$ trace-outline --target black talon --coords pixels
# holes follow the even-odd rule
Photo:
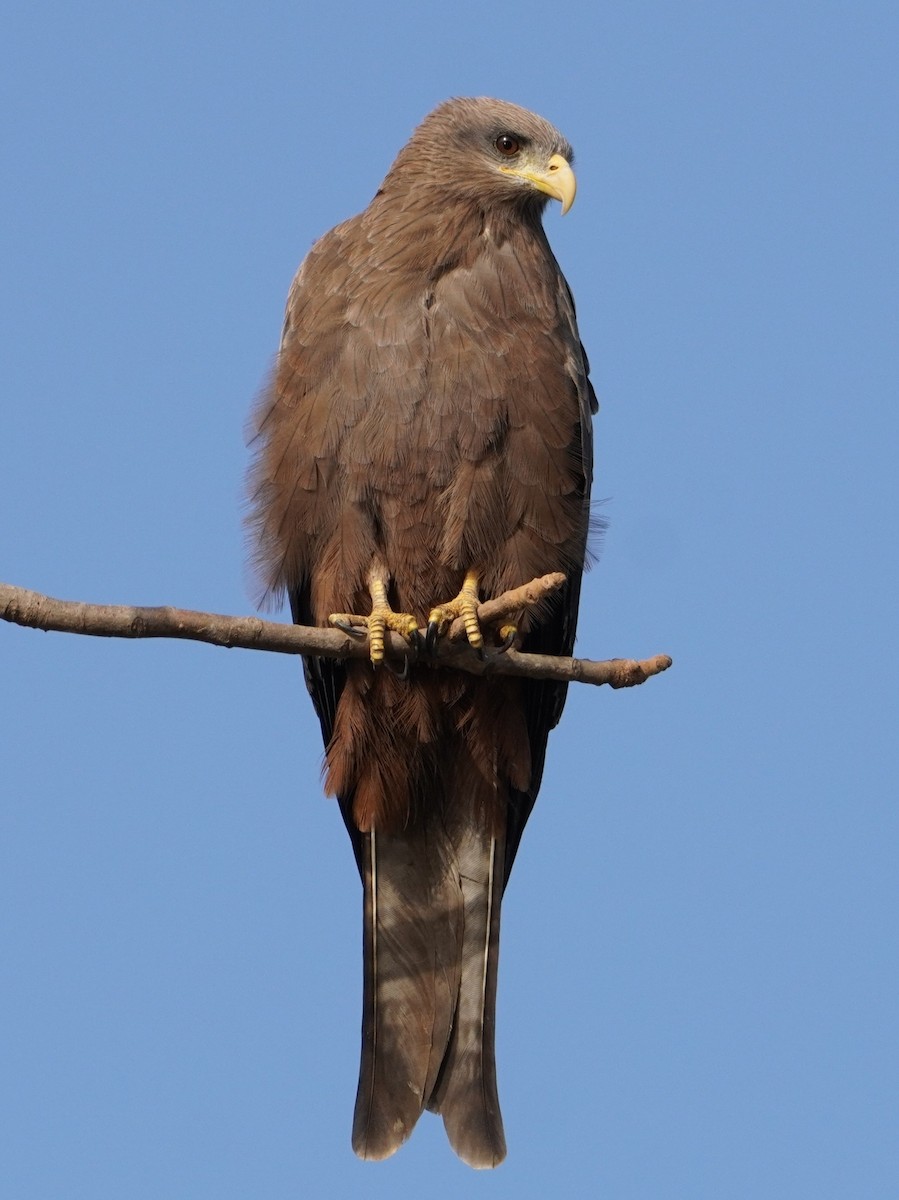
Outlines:
[[[433,657],[436,656],[436,652],[439,635],[439,626],[437,622],[432,621],[428,623],[424,644],[426,653]]]
[[[334,620],[331,624],[357,640],[362,641],[368,637],[368,632],[367,628],[350,625],[351,624],[338,620]]]
[[[505,654],[510,649],[514,647],[516,636],[516,631],[511,631],[506,636],[501,644],[496,649],[496,654],[497,656]]]
[[[390,659],[384,658],[384,663],[394,676],[402,682],[407,681],[409,674],[409,670],[410,660],[408,655],[403,655],[403,666],[401,671],[393,666]]]
[[[425,640],[417,628],[408,635],[408,640],[416,657],[420,655],[425,648]]]

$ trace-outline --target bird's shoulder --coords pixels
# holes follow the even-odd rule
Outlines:
[[[288,292],[281,346],[292,336],[302,337],[307,330],[315,332],[328,324],[341,321],[354,271],[352,247],[358,240],[361,219],[358,215],[339,224],[320,237],[311,247],[296,272]]]

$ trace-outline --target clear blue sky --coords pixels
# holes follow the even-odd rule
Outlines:
[[[319,735],[295,661],[175,642],[110,642],[0,627],[0,1195],[16,1200],[111,1200],[595,1195],[615,1200],[878,1200],[899,1190],[897,882],[897,711],[892,659],[897,607],[897,144],[899,16],[894,4],[854,3],[403,4],[20,4],[2,18],[2,389],[0,578],[68,598],[247,612],[240,517],[244,419],[274,352],[291,274],[316,236],[365,205],[415,122],[449,94],[494,94],[539,110],[576,145],[580,193],[571,215],[547,214],[548,233],[573,288],[603,410],[597,419],[597,491],[611,526],[584,593],[579,648],[586,657],[672,653],[675,670],[633,692],[575,690],[552,742],[542,794],[506,896],[497,1050],[510,1157],[497,1172],[475,1175],[455,1160],[434,1117],[385,1165],[358,1164],[348,1147],[361,1015],[360,888],[336,807],[319,794]]]

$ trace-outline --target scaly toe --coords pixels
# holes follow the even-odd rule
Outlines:
[[[394,612],[390,607],[378,605],[374,608],[368,622],[369,632],[370,655],[373,666],[378,667],[385,661],[385,640],[387,631],[396,632],[408,642],[414,653],[418,651],[421,641],[421,637],[418,631],[416,620],[411,614]],[[408,655],[407,664],[404,670],[403,679],[408,673]]]

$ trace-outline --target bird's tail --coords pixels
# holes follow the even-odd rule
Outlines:
[[[486,829],[483,815],[454,813],[451,829],[444,814],[432,814],[403,832],[364,834],[364,1004],[361,1065],[353,1128],[353,1148],[361,1158],[382,1159],[393,1153],[407,1138],[425,1107],[441,1114],[453,1149],[467,1164],[478,1168],[493,1167],[504,1159],[506,1151],[496,1083],[494,1039],[500,904],[503,886],[504,841]]]

